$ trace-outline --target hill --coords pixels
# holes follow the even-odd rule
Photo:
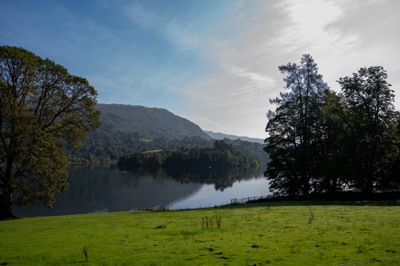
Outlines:
[[[157,150],[173,150],[182,148],[205,147],[212,147],[215,141],[210,136],[203,132],[199,126],[164,109],[128,105],[114,104],[97,104],[96,109],[102,112],[100,119],[102,123],[101,127],[92,133],[83,141],[79,151],[70,150],[69,155],[69,162],[76,164],[108,164],[110,160],[115,162],[124,154],[136,152],[141,152]],[[263,146],[259,143],[241,140],[237,138],[231,139],[224,138],[224,141],[233,145],[234,148],[244,153],[250,154],[262,159],[264,165],[268,159],[267,155],[263,150]]]
[[[239,139],[243,141],[255,142],[257,143],[264,144],[264,139],[252,138],[241,136],[229,135],[221,133],[217,133],[210,131],[203,131],[207,134],[212,138],[215,139],[219,140],[226,139],[236,140]]]
[[[210,139],[209,135],[203,132],[201,128],[197,125],[188,120],[173,114],[167,110],[158,108],[151,108],[133,105],[111,104],[97,104],[95,108],[102,112],[101,119],[102,123],[108,124],[116,130],[119,130],[129,132],[134,132],[151,139],[157,137],[182,138],[185,136],[198,136],[206,139]]]

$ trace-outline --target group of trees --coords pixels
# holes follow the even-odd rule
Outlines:
[[[192,148],[183,148],[176,150],[159,151],[127,154],[121,157],[118,162],[118,167],[121,169],[135,169],[144,167],[151,168],[156,168],[160,167],[169,168],[221,168],[259,168],[261,165],[261,159],[249,154],[242,153],[234,149],[232,145],[224,142],[223,140],[217,141],[214,142],[214,147]]]
[[[271,160],[264,175],[270,180],[270,190],[281,195],[306,195],[310,193],[334,192],[352,189],[371,193],[373,189],[386,190],[399,190],[400,144],[400,116],[393,106],[394,94],[386,80],[387,76],[386,71],[381,67],[362,68],[351,76],[338,79],[342,92],[334,93],[323,81],[316,64],[310,55],[303,55],[300,65],[290,63],[278,68],[285,76],[286,88],[291,91],[269,101],[277,106],[276,110],[268,112],[267,116],[269,120],[266,129],[269,136],[265,141],[266,145],[264,149],[269,155]]]

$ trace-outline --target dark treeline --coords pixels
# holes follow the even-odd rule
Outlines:
[[[69,160],[73,162],[92,162],[96,161],[102,163],[102,162],[117,161],[123,154],[140,153],[148,151],[161,150],[173,150],[183,148],[206,147],[213,147],[215,140],[208,140],[198,136],[187,136],[179,139],[179,138],[156,137],[152,139],[147,139],[139,133],[117,130],[109,123],[103,122],[101,127],[97,130],[93,132],[83,141],[79,151],[72,150],[69,154]],[[232,144],[233,148],[242,152],[261,158],[264,164],[268,161],[268,155],[263,151],[264,145],[257,143],[248,141],[224,139],[225,143]]]
[[[349,190],[369,193],[376,190],[385,191],[399,190],[400,181],[400,116],[393,106],[394,94],[386,80],[387,76],[386,71],[381,67],[362,68],[351,76],[338,79],[342,91],[338,93],[331,91],[318,72],[317,66],[310,55],[303,55],[300,65],[290,63],[278,68],[286,76],[284,80],[290,92],[281,94],[279,98],[270,101],[278,106],[275,111],[269,111],[266,130],[269,136],[266,140],[265,150],[269,155],[271,160],[264,175],[270,180],[270,189],[277,195],[307,195],[311,193],[327,192],[331,193]]]
[[[177,150],[172,150],[138,153],[134,153],[123,155],[118,162],[118,167],[121,169],[134,169],[146,167],[147,168],[156,168],[161,167],[169,169],[184,168],[251,168],[258,169],[261,165],[261,159],[251,155],[240,152],[234,149],[232,144],[225,143],[223,140],[216,140],[213,148],[209,147],[182,148]]]

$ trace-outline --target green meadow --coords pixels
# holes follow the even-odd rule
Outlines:
[[[264,203],[221,207],[217,208],[189,210],[143,211],[28,218],[0,221],[0,265],[161,265],[338,265],[380,259],[379,265],[400,265],[400,200],[388,202],[367,202],[339,203],[317,202],[279,202],[268,205]]]

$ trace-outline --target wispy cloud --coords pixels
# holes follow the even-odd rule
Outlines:
[[[264,113],[276,107],[269,104],[269,99],[278,96],[284,86],[278,67],[289,62],[298,63],[302,54],[308,53],[312,55],[329,86],[334,89],[338,88],[336,80],[352,73],[365,66],[380,65],[388,69],[388,81],[393,84],[393,88],[399,95],[400,43],[399,27],[400,23],[400,0],[333,0],[225,1],[107,1],[75,1],[53,2],[39,0],[34,2],[6,1],[0,10],[0,39],[4,44],[21,46],[43,57],[48,57],[65,66],[74,74],[87,77],[99,92],[99,101],[161,107],[194,121],[204,129],[239,135],[263,136],[267,120]],[[396,108],[400,108],[399,100]]]
[[[206,51],[205,58],[212,59],[217,67],[213,72],[200,77],[187,86],[186,93],[193,96],[195,104],[198,110],[202,108],[212,108],[215,112],[209,111],[210,116],[217,120],[226,122],[226,126],[233,132],[237,129],[237,123],[229,118],[232,114],[243,117],[242,121],[248,121],[254,123],[266,124],[265,113],[275,107],[269,105],[269,98],[275,98],[283,88],[282,76],[278,70],[278,66],[290,62],[298,62],[302,54],[308,53],[321,60],[324,66],[345,55],[357,48],[360,42],[360,35],[355,32],[350,32],[335,23],[343,19],[346,14],[346,7],[345,2],[337,1],[312,0],[308,1],[298,0],[288,0],[272,5],[267,2],[252,2],[252,5],[231,10],[231,19],[213,29],[213,34],[201,37],[207,40],[207,46],[202,48]],[[206,123],[212,126],[212,121],[198,120],[199,124]],[[233,35],[228,34],[230,27],[235,29]]]
[[[159,25],[162,21],[162,19],[154,13],[146,10],[140,5],[136,3],[126,7],[126,12],[127,16],[133,20],[133,21],[142,26],[145,30],[149,30]]]
[[[195,34],[191,33],[188,25],[181,25],[176,18],[172,18],[159,15],[153,11],[148,10],[142,5],[136,3],[126,7],[126,15],[136,23],[140,25],[145,30],[152,30],[156,32],[163,38],[169,41],[171,44],[176,45],[183,50],[193,48],[200,42],[198,36]]]

